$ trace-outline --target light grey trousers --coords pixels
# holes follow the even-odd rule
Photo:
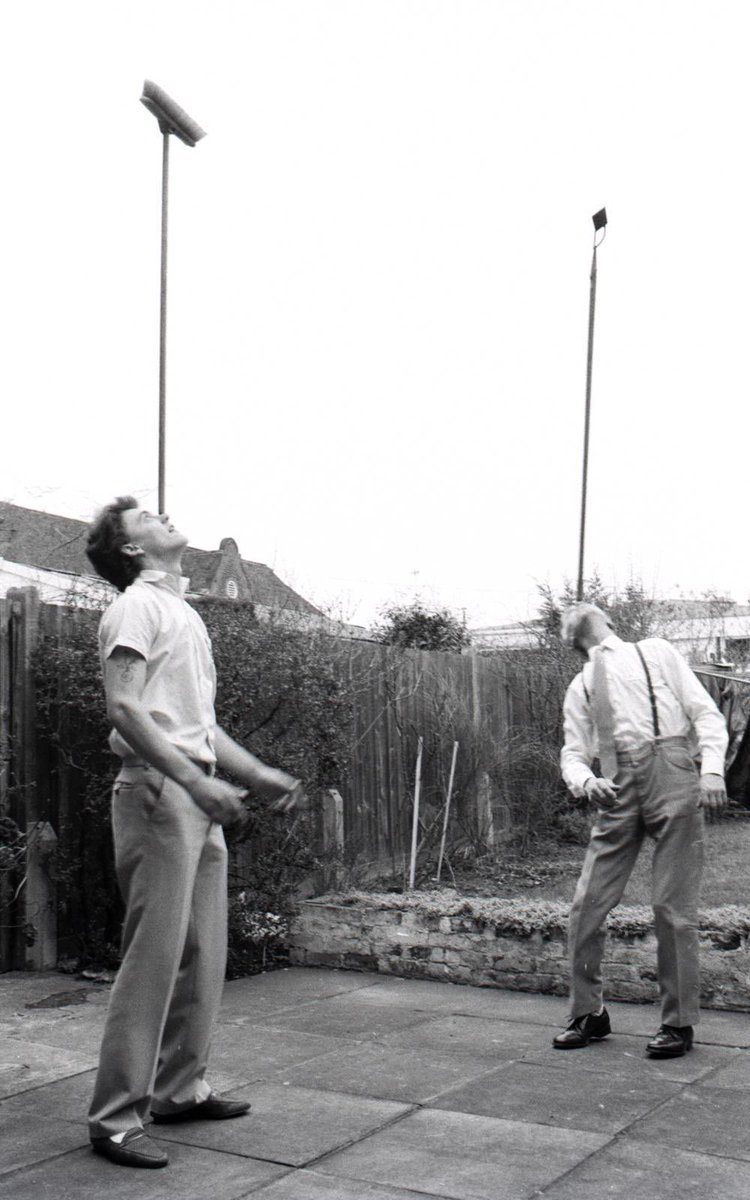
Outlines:
[[[571,1020],[598,1009],[603,1001],[601,965],[608,913],[620,900],[646,834],[654,839],[652,890],[662,1023],[679,1027],[696,1024],[699,1018],[700,978],[699,974],[697,910],[703,863],[703,821],[698,775],[683,738],[661,738],[637,754],[619,754],[616,781],[621,787],[615,807],[600,811],[594,826],[571,909],[568,934],[571,980]]]
[[[227,853],[222,828],[209,820],[182,788],[150,767],[123,767],[113,788],[112,814],[117,878],[126,906],[122,940],[122,961],[109,1002],[94,1093],[89,1114],[90,1137],[110,1136],[144,1124],[150,1111],[174,1112],[206,1099],[211,1090],[204,1079],[211,1036],[221,1000],[226,960],[227,926]]]

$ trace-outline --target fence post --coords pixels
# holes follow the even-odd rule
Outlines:
[[[319,890],[324,891],[338,886],[342,875],[344,843],[343,799],[337,789],[332,788],[323,790],[320,807],[319,841],[323,864],[318,873]]]
[[[56,836],[47,821],[46,799],[39,795],[37,772],[36,701],[32,656],[38,643],[40,620],[40,596],[34,587],[8,590],[11,613],[11,728],[12,778],[19,794],[18,823],[26,833],[26,875],[20,898],[23,916],[19,923],[34,934],[33,944],[22,950],[21,937],[17,940],[15,956],[19,965],[40,970],[54,966],[57,959],[56,936],[56,891],[50,864],[56,844]]]
[[[55,967],[57,962],[57,899],[54,872],[51,868],[55,858],[58,840],[55,831],[47,821],[38,821],[32,825],[27,824],[27,872],[26,895],[26,920],[35,927],[34,941],[26,954],[27,966],[37,970],[47,970]]]
[[[477,788],[477,821],[479,837],[489,852],[494,848],[495,842],[494,816],[492,802],[492,786],[489,774],[485,771],[481,773]]]

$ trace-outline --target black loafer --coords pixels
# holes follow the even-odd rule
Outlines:
[[[692,1049],[693,1041],[693,1030],[692,1026],[680,1027],[675,1027],[667,1025],[662,1025],[656,1035],[647,1044],[647,1054],[651,1057],[677,1057]]]
[[[225,1100],[212,1093],[205,1101],[173,1113],[164,1113],[152,1112],[152,1118],[155,1124],[171,1124],[196,1120],[222,1120],[238,1117],[246,1114],[251,1109],[250,1102]]]
[[[560,1049],[572,1049],[585,1047],[589,1042],[600,1040],[607,1037],[611,1032],[610,1020],[606,1008],[599,1014],[589,1013],[572,1020],[565,1031],[553,1038],[553,1047]]]
[[[153,1169],[166,1167],[169,1161],[168,1157],[145,1133],[139,1126],[128,1131],[120,1142],[115,1142],[111,1137],[91,1138],[92,1151],[119,1165],[132,1167]]]

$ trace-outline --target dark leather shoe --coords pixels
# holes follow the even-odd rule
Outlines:
[[[212,1093],[205,1101],[173,1113],[164,1113],[152,1112],[152,1119],[157,1124],[170,1124],[196,1120],[221,1120],[238,1117],[246,1114],[251,1109],[250,1102],[225,1100]]]
[[[560,1049],[572,1049],[585,1047],[591,1041],[596,1041],[607,1037],[611,1032],[610,1020],[606,1008],[599,1014],[589,1013],[572,1020],[565,1031],[553,1038],[553,1047]]]
[[[692,1049],[693,1041],[693,1030],[692,1026],[680,1027],[675,1027],[667,1025],[662,1025],[654,1038],[647,1043],[647,1054],[651,1057],[677,1057]]]
[[[145,1133],[139,1126],[128,1131],[121,1142],[114,1142],[111,1137],[91,1138],[92,1151],[119,1165],[141,1168],[159,1168],[166,1167],[169,1161],[168,1157]]]

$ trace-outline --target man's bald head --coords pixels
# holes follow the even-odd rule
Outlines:
[[[561,616],[561,637],[565,646],[585,650],[601,641],[612,632],[612,623],[608,614],[596,605],[586,602],[579,602],[569,607]]]

